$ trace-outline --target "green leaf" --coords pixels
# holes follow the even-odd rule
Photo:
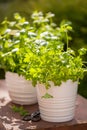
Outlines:
[[[23,108],[22,106],[18,107],[14,105],[10,107],[12,108],[11,109],[15,112],[17,112],[22,116],[23,116],[29,113],[28,112],[28,111]]]
[[[80,56],[81,55],[85,55],[87,53],[87,49],[86,48],[82,48],[78,50]]]
[[[46,99],[50,98],[53,98],[53,96],[47,93],[43,96],[41,97]]]
[[[15,13],[14,16],[14,17],[16,20],[20,20],[21,18],[20,14],[19,13]]]

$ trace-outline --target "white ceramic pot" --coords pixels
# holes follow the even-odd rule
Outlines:
[[[25,77],[19,76],[17,75],[19,74],[8,72],[6,74],[6,84],[8,89],[9,95],[12,101],[13,102],[17,104],[25,105],[29,105],[37,103],[37,101],[36,88],[33,87],[31,81],[27,81],[27,80],[23,78]]]
[[[67,82],[61,82],[63,83],[59,86],[54,86],[54,85],[51,81],[51,88],[47,90],[46,89],[43,85],[39,84],[38,84],[36,88],[37,88],[37,95],[39,106],[40,111],[41,115],[41,118],[46,121],[53,122],[63,122],[71,120],[74,118],[75,108],[76,99],[78,86],[78,82],[72,82],[72,80],[67,80]],[[47,99],[41,97],[44,95],[45,95],[45,93],[48,93],[53,96],[53,98],[49,98]]]

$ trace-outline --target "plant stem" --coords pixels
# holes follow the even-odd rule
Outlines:
[[[68,35],[66,31],[66,39],[67,49],[65,50],[68,50]]]
[[[83,63],[87,63],[86,61],[83,61]]]
[[[87,69],[84,69],[84,72],[87,72]]]

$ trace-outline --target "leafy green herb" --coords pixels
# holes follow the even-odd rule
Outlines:
[[[11,109],[15,112],[17,112],[22,116],[29,114],[27,113],[29,112],[25,110],[22,106],[18,107],[14,105],[10,107],[12,108]]]

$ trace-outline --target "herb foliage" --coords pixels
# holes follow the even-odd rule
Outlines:
[[[30,22],[29,20],[28,22],[24,17],[20,16],[17,12],[14,16],[14,21],[8,21],[6,18],[2,23],[4,27],[4,33],[2,30],[2,33],[0,37],[1,42],[0,43],[1,45],[4,49],[5,54],[4,54],[4,60],[6,68],[6,69],[17,73],[22,75],[28,80],[32,80],[33,87],[34,85],[35,87],[37,83],[41,83],[44,84],[47,89],[50,87],[50,82],[48,81],[52,81],[55,85],[59,85],[63,82],[61,81],[66,81],[69,79],[76,81],[79,79],[83,79],[84,73],[87,70],[82,59],[82,57],[87,51],[84,47],[78,50],[78,52],[76,52],[70,48],[69,43],[72,38],[69,34],[72,29],[72,27],[70,23],[65,23],[61,22],[60,26],[58,28],[54,22],[53,21],[54,14],[50,13],[50,12],[44,15],[42,12],[38,12],[36,11],[32,14]],[[7,49],[9,53],[6,53]],[[3,57],[3,54],[0,53],[2,55]]]

